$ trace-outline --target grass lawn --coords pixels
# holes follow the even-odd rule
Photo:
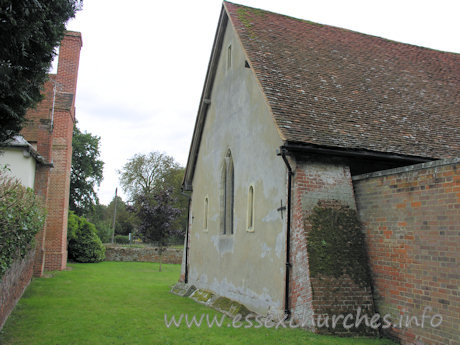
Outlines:
[[[298,329],[230,328],[226,325],[231,322],[228,317],[221,328],[215,326],[209,329],[207,325],[189,328],[185,325],[166,327],[164,315],[179,317],[183,313],[200,315],[205,314],[216,315],[220,318],[220,314],[187,298],[179,297],[169,293],[170,286],[178,280],[180,265],[163,265],[163,272],[158,272],[158,265],[153,263],[103,262],[98,264],[70,264],[72,271],[54,272],[52,278],[44,278],[34,279],[8,320],[0,335],[0,344],[59,344],[63,345],[78,344],[253,344],[313,344],[324,345],[357,344],[380,345],[396,343],[383,339],[345,338],[317,335]]]

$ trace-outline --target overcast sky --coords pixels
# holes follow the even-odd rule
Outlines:
[[[68,30],[81,31],[83,39],[77,88],[76,111],[79,129],[101,137],[101,157],[104,162],[104,178],[98,193],[101,203],[108,204],[113,197],[115,189],[119,184],[117,171],[136,153],[159,151],[174,157],[181,165],[185,166],[199,102],[222,3],[220,0],[187,0],[165,1],[137,0],[84,0],[84,7],[68,25]],[[238,3],[324,24],[345,28],[398,41],[441,50],[460,53],[460,0],[382,0],[376,1],[332,0],[241,0]]]

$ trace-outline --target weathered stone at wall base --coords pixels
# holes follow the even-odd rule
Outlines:
[[[189,297],[196,289],[197,288],[193,285],[186,284],[182,282],[178,282],[172,287],[171,292],[172,293],[179,296],[184,297]]]
[[[160,255],[158,247],[126,247],[110,245],[105,245],[106,249],[106,257],[105,261],[113,261],[136,262],[160,262]],[[171,264],[181,264],[182,260],[183,250],[175,248],[167,248],[162,255],[161,262]]]
[[[21,297],[31,280],[33,272],[35,252],[34,248],[22,259],[16,260],[5,273],[0,282],[0,330],[1,330],[8,317]]]
[[[172,287],[171,292],[176,295],[184,297],[188,297],[192,299],[198,303],[203,304],[212,308],[232,318],[239,314],[244,318],[246,316],[250,314],[257,315],[257,313],[250,311],[246,306],[242,304],[232,300],[225,297],[219,296],[212,292],[207,290],[198,289],[193,285],[186,284],[182,282],[178,282]]]

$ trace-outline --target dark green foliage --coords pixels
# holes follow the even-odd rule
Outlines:
[[[79,262],[86,263],[103,261],[105,258],[105,248],[102,243],[97,234],[96,227],[85,218],[77,216],[72,211],[69,214],[68,228],[71,228],[68,249],[69,259]]]
[[[33,246],[35,234],[42,229],[45,221],[45,210],[32,190],[21,185],[19,181],[6,175],[5,171],[1,168],[0,173],[0,278],[16,259],[23,258]]]
[[[72,144],[72,166],[70,180],[70,193],[69,208],[78,215],[86,215],[91,212],[94,206],[98,204],[98,198],[94,189],[96,185],[99,186],[103,178],[103,168],[104,162],[99,159],[100,155],[100,137],[94,136],[87,132],[83,133],[74,125]]]
[[[184,237],[187,217],[188,198],[181,193],[181,186],[185,170],[175,161],[173,157],[157,152],[152,152],[148,154],[136,154],[127,162],[119,172],[120,178],[120,182],[124,191],[128,194],[133,204],[133,211],[135,215],[139,215],[139,205],[138,200],[152,199],[155,194],[159,193],[168,188],[172,192],[173,206],[180,211],[178,215],[171,226],[177,231],[177,237]]]
[[[86,216],[87,219],[96,226],[97,233],[103,244],[104,243],[108,243],[111,241],[112,231],[111,221],[111,217],[108,216],[107,211],[107,205],[97,204],[93,208]]]
[[[171,189],[159,190],[155,195],[139,195],[136,200],[138,207],[138,215],[140,222],[139,229],[139,234],[144,242],[156,243],[159,248],[160,255],[163,253],[167,246],[170,238],[176,236],[177,231],[173,226],[180,210],[174,207],[174,201]],[[160,272],[161,270],[161,258],[160,260]]]
[[[160,248],[168,245],[168,240],[174,233],[173,223],[180,211],[173,206],[173,201],[171,189],[165,189],[152,196],[144,195],[140,195],[137,200],[139,207],[138,215],[140,220],[139,233],[144,242],[156,242]]]
[[[65,29],[65,23],[74,16],[76,12],[82,4],[82,0],[0,0],[0,121],[0,143],[16,134],[21,130],[27,109],[37,104],[42,99],[41,89],[47,77],[50,65],[55,54],[54,51],[63,37]]]
[[[87,219],[95,225],[97,230],[97,234],[103,243],[111,242],[113,228],[112,227],[115,199],[114,198],[108,206],[100,204],[94,205],[93,209],[86,215]],[[117,195],[117,215],[115,225],[115,235],[127,235],[135,232],[137,219],[135,213],[130,211],[128,205]]]
[[[69,245],[70,240],[75,239],[79,227],[79,223],[80,217],[76,216],[74,212],[70,211],[69,212],[68,219],[67,238],[67,242]]]
[[[111,242],[112,232],[112,228],[110,224],[108,222],[98,220],[100,221],[95,221],[94,224],[96,228],[98,237],[99,237],[102,243],[107,243]]]
[[[120,235],[116,235],[114,238],[115,243],[122,244],[129,244],[129,236]]]
[[[172,169],[170,173],[166,176],[165,181],[165,186],[172,189],[173,206],[180,211],[176,219],[173,224],[173,228],[177,230],[176,235],[176,241],[184,238],[187,221],[187,217],[188,199],[182,192],[182,183],[185,173],[185,169],[181,167]]]
[[[122,197],[117,196],[117,210],[115,226],[115,234],[123,235],[127,235],[130,233],[134,233],[135,227],[137,221],[135,213],[131,212],[129,206],[120,198]],[[111,223],[113,220],[114,208],[115,204],[115,200],[114,198],[107,207],[106,212],[107,219],[110,219]]]
[[[310,273],[312,277],[321,276],[331,276],[338,278],[344,274],[348,274],[356,283],[362,286],[368,286],[370,283],[370,274],[362,224],[360,222],[356,211],[345,206],[335,207],[320,207],[316,206],[308,219],[312,227],[307,236],[307,246],[308,252]]]

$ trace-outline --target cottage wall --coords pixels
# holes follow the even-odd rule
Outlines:
[[[36,167],[36,161],[29,153],[25,148],[19,147],[4,147],[0,153],[0,165],[8,165],[9,171],[6,171],[6,173],[20,180],[21,184],[29,188],[34,188],[35,175]]]

